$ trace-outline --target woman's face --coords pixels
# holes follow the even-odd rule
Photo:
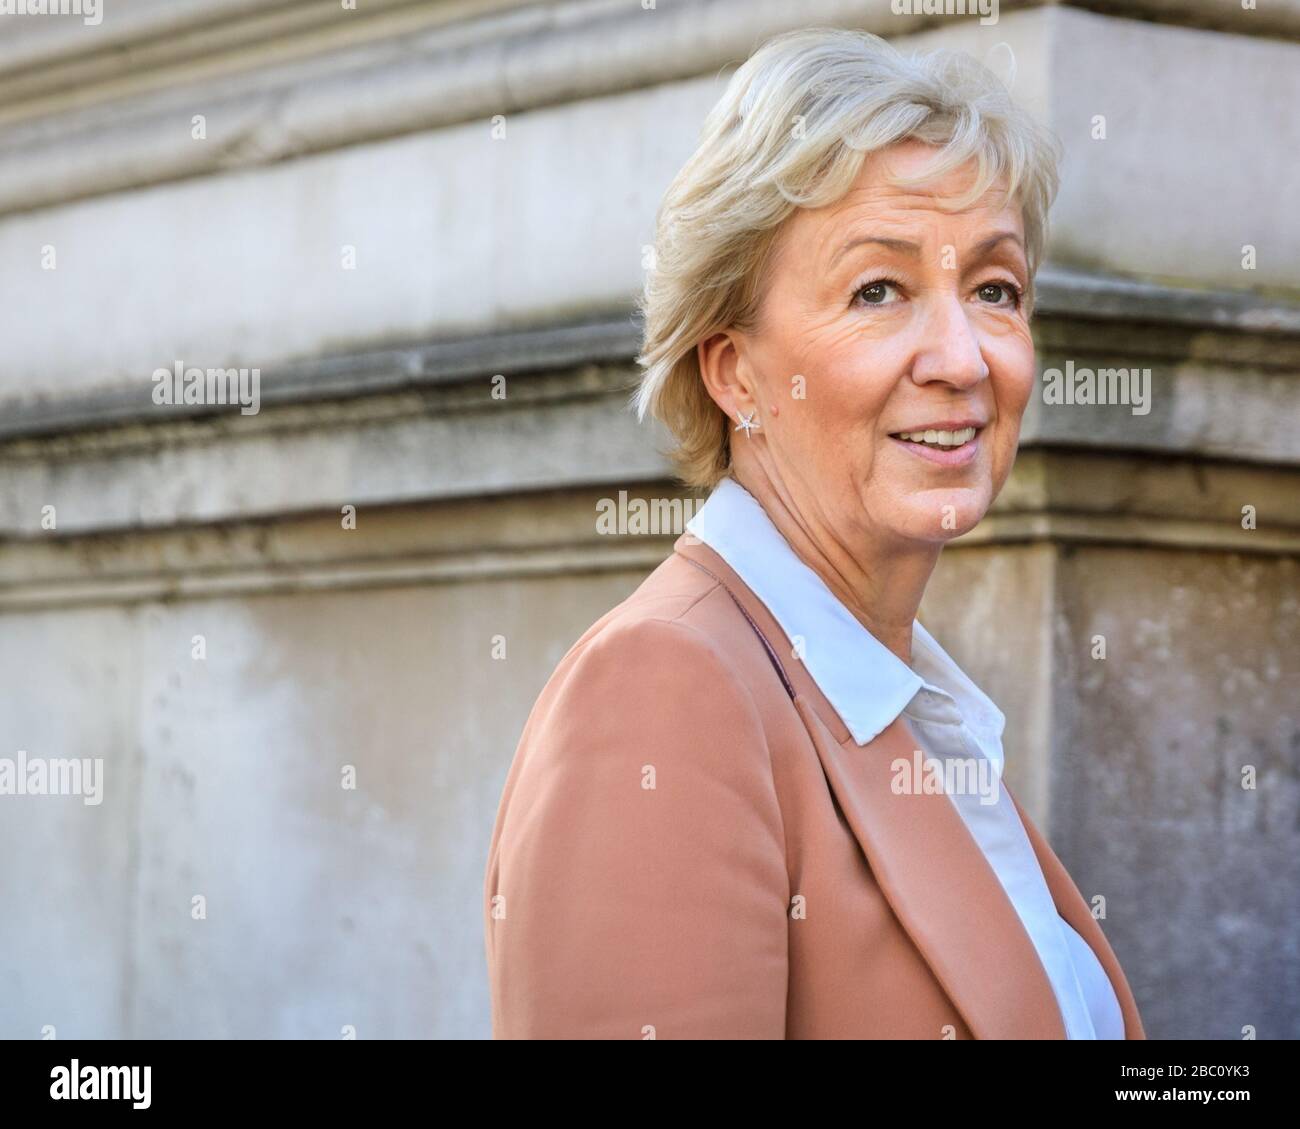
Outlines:
[[[1021,214],[998,186],[965,212],[943,211],[937,197],[954,197],[971,183],[973,164],[921,189],[892,187],[881,173],[885,166],[905,175],[918,171],[935,150],[915,141],[869,156],[853,189],[833,206],[795,211],[780,234],[755,331],[725,334],[735,347],[725,388],[710,381],[714,396],[731,417],[753,410],[761,431],[732,433],[733,459],[743,481],[748,463],[770,480],[793,511],[848,538],[857,535],[894,542],[943,542],[974,527],[1003,486],[1014,460],[1022,415],[1034,383],[1034,350],[1022,299],[1029,281]]]

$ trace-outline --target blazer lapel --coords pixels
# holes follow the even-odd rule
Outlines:
[[[1146,1038],[1134,996],[1118,961],[1102,930],[1069,873],[1021,807],[1013,793],[1007,788],[1019,814],[1059,913],[1092,949],[1110,980],[1117,997],[1124,1020],[1125,1038],[1129,1040]]]
[[[1066,1033],[1054,991],[1033,945],[1005,891],[948,795],[943,793],[895,794],[892,788],[895,759],[911,760],[917,744],[902,716],[863,748],[850,738],[836,743],[806,699],[799,697],[795,703],[810,729],[828,780],[878,884],[900,921],[977,1039],[1065,1039]]]
[[[911,759],[917,744],[906,721],[901,716],[866,746],[858,746],[802,664],[794,659],[790,642],[765,606],[715,551],[687,533],[676,542],[674,550],[721,581],[775,650],[795,691],[794,704],[809,729],[830,787],[882,891],[902,925],[974,1035],[983,1039],[1065,1039],[1066,1031],[1051,984],[1017,912],[949,796],[942,793],[898,795],[892,789],[895,759]]]

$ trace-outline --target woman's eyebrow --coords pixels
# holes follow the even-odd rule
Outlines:
[[[833,267],[847,252],[862,244],[875,244],[916,257],[920,256],[922,249],[920,244],[911,241],[881,236],[861,236],[847,241],[836,253],[828,266]],[[1018,233],[1009,230],[994,233],[982,240],[971,249],[970,257],[979,257],[987,254],[1001,242],[1009,240],[1017,244],[1023,252],[1023,242]]]
[[[971,254],[977,257],[986,254],[1003,241],[1010,240],[1017,244],[1023,252],[1023,242],[1018,234],[1013,231],[1001,231],[993,234],[981,241],[972,248]]]
[[[877,236],[861,236],[847,242],[836,253],[830,263],[831,268],[845,254],[856,246],[869,243],[879,245],[917,257],[922,253],[920,244],[906,240]]]

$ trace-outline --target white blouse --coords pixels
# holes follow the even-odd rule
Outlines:
[[[732,478],[724,478],[685,528],[716,551],[762,601],[801,653],[801,660],[859,745],[867,743],[904,713],[927,760],[985,763],[976,777],[994,786],[947,792],[1004,887],[1036,949],[1054,991],[1069,1039],[1124,1039],[1122,1012],[1110,981],[1090,947],[1058,913],[1014,804],[1001,784],[1005,716],[940,647],[921,624],[914,620],[911,668],[871,635],[791,548],[757,501]]]

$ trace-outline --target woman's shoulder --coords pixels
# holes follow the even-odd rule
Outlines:
[[[618,810],[610,796],[648,766],[666,770],[679,787],[686,781],[729,780],[732,788],[765,803],[774,800],[770,688],[754,679],[753,636],[725,587],[707,573],[698,581],[681,569],[698,572],[680,557],[661,566],[636,591],[598,620],[569,650],[543,687],[526,720],[506,789],[518,807],[529,808],[557,788],[573,789],[575,797]]]
[[[663,683],[707,675],[716,683],[736,680],[738,672],[733,661],[735,632],[745,623],[718,580],[675,552],[662,562],[632,593],[594,622],[570,648],[552,675],[547,685],[571,682],[594,689],[604,686],[618,688],[621,695],[636,696],[638,684],[642,693],[653,694]]]

